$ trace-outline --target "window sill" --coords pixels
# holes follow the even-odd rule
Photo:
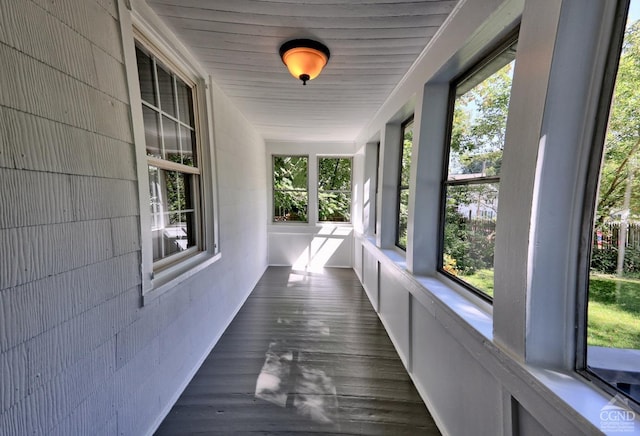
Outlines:
[[[276,223],[272,223],[268,226],[268,230],[275,233],[310,233],[308,232],[317,233],[321,233],[335,229],[347,229],[351,230],[353,227],[352,223],[333,222],[321,223],[311,223],[278,222]]]
[[[587,363],[589,367],[619,371],[624,372],[638,372],[638,362],[640,362],[640,350],[630,349],[609,348],[593,346],[589,346],[587,353]]]
[[[407,270],[406,261],[406,252],[397,247],[385,248],[379,248],[376,244],[376,235],[358,235],[363,239],[361,240],[366,241],[368,246],[384,256],[387,261],[391,261],[397,267],[403,270]]]
[[[413,296],[418,301],[433,314],[439,310],[446,310],[463,320],[487,340],[491,341],[493,337],[493,322],[491,305],[482,300],[474,294],[449,280],[444,275],[432,276],[416,276],[407,270],[406,253],[395,247],[386,249],[380,249],[375,244],[375,236],[366,236],[361,238],[369,250],[375,254],[380,262],[394,267],[395,272],[401,275],[405,286]]]
[[[156,273],[150,289],[143,292],[143,305],[146,305],[160,296],[174,289],[181,283],[221,259],[221,253],[214,254],[207,252],[202,252],[175,265]]]
[[[637,366],[640,361],[640,350],[634,349],[611,348],[596,346],[587,346],[587,366],[586,370],[583,374],[586,378],[610,393],[625,392],[637,402],[640,398],[637,392],[640,385],[640,368]],[[637,403],[629,406],[640,413],[640,408]]]
[[[398,268],[410,274],[407,270],[406,256],[406,252],[403,251],[396,247],[391,248],[379,249],[382,254],[392,263]]]
[[[527,371],[541,384],[554,393],[559,400],[554,400],[559,404],[552,404],[562,410],[566,403],[577,417],[586,421],[599,430],[602,428],[601,413],[604,407],[610,405],[612,400],[611,395],[605,393],[584,379],[576,373],[537,367],[526,366]],[[640,430],[640,417],[635,413],[634,427]]]
[[[465,321],[471,328],[482,335],[485,340],[493,341],[493,324],[492,309],[491,305],[482,300],[470,291],[450,281],[443,274],[438,277],[415,276],[416,281],[445,307],[458,317]],[[416,299],[424,300],[424,296]]]

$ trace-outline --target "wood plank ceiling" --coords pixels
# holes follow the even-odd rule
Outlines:
[[[400,0],[147,0],[149,4],[189,48],[203,66],[210,71],[215,81],[266,140],[303,141],[353,141],[384,102],[456,5],[457,1],[431,0],[404,1]],[[332,51],[329,63],[319,77],[304,86],[289,74],[278,54],[281,43],[294,38],[312,38],[324,43]]]

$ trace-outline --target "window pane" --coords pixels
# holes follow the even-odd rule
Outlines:
[[[173,79],[171,75],[159,65],[157,65],[157,71],[159,92],[160,96],[161,110],[175,117],[176,113],[175,103],[175,96],[173,86]]]
[[[333,158],[322,157],[318,159],[318,221],[343,222],[350,222],[351,195],[351,158]]]
[[[462,180],[470,178],[498,176],[500,172],[512,78],[513,69],[515,64],[515,52],[510,49],[506,53],[511,55],[496,58],[509,63],[504,64],[493,62],[476,74],[482,77],[488,76],[473,87],[460,95],[456,94],[452,127],[448,169],[448,180]],[[457,90],[466,89],[471,78],[461,84]],[[499,68],[490,74],[489,68]]]
[[[342,222],[350,222],[351,192],[319,192],[319,221]]]
[[[160,132],[158,119],[159,115],[156,111],[143,105],[142,107],[145,133],[145,139],[147,155],[155,157],[161,157],[162,153],[160,137]]]
[[[321,158],[319,160],[319,190],[342,190],[351,191],[351,158]]]
[[[160,180],[159,171],[156,167],[150,166],[148,167],[149,173],[150,208],[152,225],[151,225],[152,229],[157,229],[163,225],[163,208],[162,199],[164,198],[160,188]]]
[[[153,64],[151,58],[136,46],[136,54],[140,88],[142,101],[143,100],[155,106],[157,106],[155,90],[155,86],[153,70]]]
[[[487,57],[478,67],[456,84],[453,116],[451,121],[450,142],[447,166],[447,178],[443,184],[444,206],[442,228],[442,250],[440,260],[440,270],[461,280],[486,296],[493,297],[493,268],[500,171],[501,167],[517,42],[512,42],[505,48]]]
[[[640,94],[638,86],[640,78],[640,22],[629,20],[626,29],[609,117],[599,178],[599,191],[594,220],[588,300],[587,331],[587,368],[620,391],[640,403],[640,116],[637,111]]]
[[[399,203],[398,226],[398,237],[397,246],[403,249],[406,249],[407,239],[408,205],[409,203],[409,189],[402,189],[400,192]]]
[[[308,158],[305,156],[273,156],[273,222],[279,222],[292,221],[307,222],[307,207],[308,203],[307,182],[307,168]]]
[[[412,152],[413,132],[413,121],[412,121],[406,125],[404,129],[403,135],[402,154],[401,158],[400,185],[403,187],[408,187],[410,178],[410,168]]]
[[[192,166],[196,166],[195,153],[195,132],[181,125],[179,127],[180,135],[181,153],[182,159],[182,163],[186,165]]]
[[[179,124],[163,115],[162,120],[163,135],[164,145],[165,159],[178,163],[182,163],[182,159],[179,146],[178,137],[178,125]]]
[[[274,189],[296,189],[307,190],[307,156],[275,156],[273,162]]]
[[[173,171],[167,171],[149,165],[150,195],[150,201],[152,224],[153,257],[154,261],[162,259],[196,245],[195,230],[195,215],[193,207],[192,184],[193,176]]]
[[[413,119],[411,118],[402,125],[402,140],[400,150],[397,211],[396,246],[406,251],[407,241],[407,225],[408,217],[409,195],[410,169],[412,152],[413,134]]]
[[[177,96],[179,112],[179,119],[186,124],[194,128],[193,109],[192,89],[182,81],[176,77],[177,92]]]
[[[306,191],[274,191],[274,221],[279,222],[284,222],[288,221],[293,222],[307,222],[307,212],[308,196]]]
[[[476,184],[448,186],[446,192],[442,264],[445,271],[465,281],[489,296],[493,296],[493,267],[498,195],[499,183],[480,183]]]

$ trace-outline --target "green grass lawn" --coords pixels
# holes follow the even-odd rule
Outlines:
[[[592,274],[590,278],[590,300],[588,310],[588,324],[587,341],[589,345],[618,348],[640,349],[640,280],[627,278],[619,279],[615,276],[599,274]],[[470,275],[459,276],[459,278],[493,297],[494,286],[492,269],[481,269]]]
[[[591,274],[590,279],[587,341],[588,345],[618,348],[640,349],[640,280],[625,278],[618,279],[614,276],[599,274]]]
[[[481,270],[476,270],[474,274],[470,275],[460,275],[459,278],[463,280],[492,297],[493,297],[494,287],[494,274],[493,269],[479,269]]]
[[[640,349],[640,314],[633,314],[620,309],[614,305],[591,301],[588,310],[588,322],[587,341],[588,345],[617,348]]]

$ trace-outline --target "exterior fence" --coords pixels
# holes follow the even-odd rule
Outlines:
[[[468,227],[472,232],[477,233],[488,235],[495,233],[496,224],[496,220],[486,219],[480,219],[476,218],[471,220],[467,219],[464,219]]]
[[[617,222],[611,222],[609,223],[604,223],[600,228],[594,231],[593,240],[594,248],[607,250],[610,249],[617,249],[619,242],[621,228],[621,224]],[[626,242],[625,247],[629,248],[630,247],[640,250],[640,223],[627,223],[627,229]]]

